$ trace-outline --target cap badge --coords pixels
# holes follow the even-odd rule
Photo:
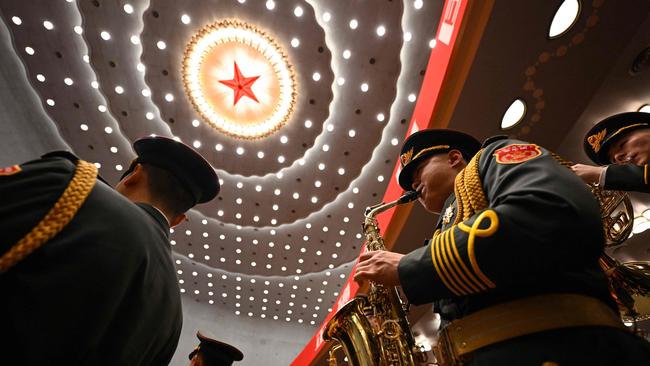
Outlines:
[[[411,148],[405,153],[400,156],[402,167],[406,166],[412,159],[413,152],[413,148]]]
[[[495,151],[493,155],[496,159],[497,163],[504,164],[517,164],[536,158],[542,154],[540,147],[534,144],[513,144],[501,148]]]
[[[601,144],[606,135],[607,131],[607,129],[603,129],[603,130],[595,134],[588,137],[587,141],[591,146],[593,148],[594,152],[598,153],[601,147]]]

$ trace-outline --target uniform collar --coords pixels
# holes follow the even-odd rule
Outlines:
[[[168,221],[163,213],[156,207],[146,203],[137,202],[136,205],[137,205],[144,210],[153,217],[160,227],[164,231],[166,236],[169,237],[170,226]]]

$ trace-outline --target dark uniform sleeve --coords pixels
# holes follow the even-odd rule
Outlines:
[[[650,192],[650,181],[648,164],[642,166],[630,165],[611,165],[607,167],[605,174],[605,181],[604,188],[610,190],[634,191],[646,193]]]
[[[581,180],[565,167],[558,164],[548,151],[535,145],[512,140],[502,140],[485,147],[479,162],[479,171],[487,202],[487,208],[435,235],[427,245],[404,256],[399,265],[400,282],[410,303],[420,304],[443,298],[463,297],[518,285],[570,267],[578,261],[595,260],[603,249],[603,239],[598,204]],[[514,145],[534,147],[539,151],[518,162],[506,161],[497,158],[499,149]]]

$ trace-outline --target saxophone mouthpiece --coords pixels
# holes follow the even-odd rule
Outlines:
[[[408,191],[407,193],[401,196],[398,200],[398,204],[402,204],[410,202],[416,200],[420,195],[420,193],[416,191]]]

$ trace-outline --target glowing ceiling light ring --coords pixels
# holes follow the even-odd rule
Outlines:
[[[193,36],[185,50],[182,68],[183,82],[186,93],[195,110],[199,113],[205,122],[215,129],[231,137],[249,139],[257,139],[266,137],[274,133],[287,123],[294,110],[297,96],[297,87],[295,75],[287,56],[279,45],[269,36],[255,26],[236,20],[227,19],[207,25],[200,30]],[[255,124],[244,125],[225,117],[213,108],[202,89],[200,78],[201,67],[207,52],[216,46],[223,45],[229,43],[235,43],[248,46],[260,53],[272,68],[278,81],[279,91],[278,101],[269,117]]]

